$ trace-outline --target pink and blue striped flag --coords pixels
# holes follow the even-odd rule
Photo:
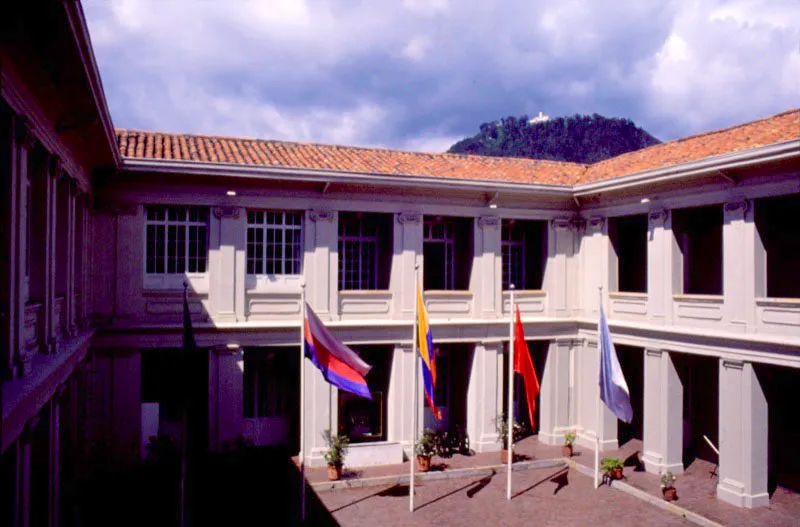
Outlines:
[[[304,335],[306,347],[305,354],[322,373],[326,380],[338,388],[368,399],[372,399],[365,377],[371,368],[369,364],[365,363],[354,351],[346,346],[328,331],[310,307],[306,303],[306,315],[304,323]]]

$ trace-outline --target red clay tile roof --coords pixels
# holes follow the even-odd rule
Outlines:
[[[800,138],[800,107],[772,116],[740,125],[687,137],[625,154],[590,165],[579,183],[586,183],[680,164],[720,155]]]
[[[118,146],[124,158],[230,163],[239,165],[307,169],[386,175],[425,176],[475,180],[562,185],[574,185],[586,169],[586,165],[552,161],[437,153],[418,153],[375,148],[368,148],[263,140],[122,130],[117,129]]]
[[[241,165],[337,171],[351,173],[408,176],[422,176],[504,182],[570,185],[595,181],[671,166],[738,151],[800,138],[800,108],[745,124],[692,136],[621,155],[592,165],[540,160],[437,153],[420,153],[383,149],[196,135],[149,132],[116,129],[118,144],[123,158],[228,163]]]

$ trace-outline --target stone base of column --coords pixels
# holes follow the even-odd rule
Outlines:
[[[765,506],[769,506],[769,494],[765,492],[753,495],[749,495],[745,493],[745,487],[742,483],[728,479],[724,479],[717,485],[717,497],[722,500],[738,507],[753,508]]]
[[[470,437],[470,448],[476,452],[495,452],[500,450],[500,444],[498,440],[498,435],[496,434],[486,434],[481,436],[476,440]]]
[[[582,433],[578,432],[575,443],[579,446],[594,450],[596,447],[596,438],[595,434],[591,432],[587,433]],[[600,440],[600,452],[615,450],[619,449],[619,444],[617,438]]]
[[[539,442],[549,445],[559,446],[563,445],[565,440],[564,435],[569,431],[575,431],[575,427],[556,427],[552,432],[548,432],[540,430],[538,434]]]
[[[679,474],[684,472],[684,467],[682,463],[666,463],[662,456],[656,453],[646,451],[643,454],[641,459],[647,472],[659,475],[667,472],[671,472],[674,474]]]

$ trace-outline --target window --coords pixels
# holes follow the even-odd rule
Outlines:
[[[800,282],[797,278],[797,269],[800,269],[800,229],[796,228],[796,215],[800,207],[800,193],[789,196],[755,200],[755,221],[766,255],[766,292],[763,291],[763,285],[759,284],[760,290],[756,295],[774,298],[800,298]]]
[[[298,376],[297,351],[292,348],[246,350],[244,356],[244,382],[243,386],[244,410],[244,418],[263,418],[288,417],[291,412],[296,411],[296,394],[298,390],[297,381]]]
[[[473,258],[471,240],[471,228],[473,220],[469,218],[444,218],[438,217],[425,217],[423,236],[423,255],[424,259],[423,280],[423,286],[425,290],[468,290]]]
[[[148,206],[146,212],[146,272],[152,274],[205,273],[207,268],[208,234],[208,208],[193,206]]]
[[[378,441],[385,441],[387,437],[387,400],[393,348],[384,346],[373,347],[353,347],[354,351],[366,362],[372,366],[366,378],[369,389],[372,396],[372,400],[365,399],[343,390],[338,390],[338,420],[339,434],[347,436],[352,443]]]
[[[503,290],[509,290],[512,283],[517,289],[532,290],[540,290],[543,285],[543,278],[546,259],[546,222],[508,219],[502,222],[502,269]]]
[[[723,212],[721,206],[710,206],[690,209],[676,210],[673,215],[673,231],[682,255],[683,281],[683,294],[723,295],[722,278],[722,238]]]
[[[302,242],[302,232],[303,214],[298,211],[254,211],[250,210],[247,217],[247,273],[258,275],[295,275],[301,273]]]
[[[647,293],[647,242],[648,222],[647,215],[633,215],[624,217],[610,218],[609,223],[609,234],[616,258],[617,263],[616,284],[616,290],[620,292],[626,292]]]
[[[391,245],[392,241],[391,224],[391,215],[383,214],[349,213],[342,212],[339,218],[339,229],[338,252],[339,256],[338,273],[339,290],[365,290],[388,289],[391,260]]]

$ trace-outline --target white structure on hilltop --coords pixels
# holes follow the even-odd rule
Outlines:
[[[0,326],[3,382],[0,475],[8,494],[0,512],[9,525],[38,525],[58,519],[68,504],[61,492],[77,482],[79,463],[137,464],[142,457],[142,436],[154,430],[180,438],[180,387],[198,403],[189,417],[189,435],[202,448],[217,449],[243,435],[258,444],[298,447],[300,284],[306,282],[308,301],[324,323],[374,367],[367,378],[375,400],[367,402],[337,391],[307,362],[305,419],[307,460],[322,464],[322,430],[333,429],[351,437],[350,466],[399,462],[410,445],[413,357],[411,350],[415,263],[420,265],[441,380],[435,397],[445,419],[435,424],[420,400],[417,412],[427,425],[467,430],[472,448],[480,452],[499,449],[494,417],[502,413],[510,284],[514,284],[541,386],[536,430],[540,441],[559,445],[566,430],[577,430],[579,443],[613,449],[628,439],[641,440],[643,465],[649,472],[680,471],[697,456],[719,463],[718,497],[745,508],[769,504],[768,485],[792,481],[800,472],[795,448],[800,438],[795,406],[800,378],[800,230],[792,228],[800,203],[800,110],[586,165],[117,130],[111,124],[79,2],[64,2],[45,9],[16,5],[13,15],[26,22],[27,39],[4,39],[0,52],[0,168],[4,207],[0,235]],[[631,393],[635,417],[631,425],[620,424],[606,408],[596,413],[598,284]],[[183,282],[190,283],[190,304],[199,350],[181,363]],[[8,48],[39,36],[59,45]],[[703,435],[719,446],[719,458],[706,446]]]
[[[550,118],[549,116],[544,114],[540,111],[538,115],[528,120],[529,125],[530,124],[535,124],[547,122],[551,119]]]

